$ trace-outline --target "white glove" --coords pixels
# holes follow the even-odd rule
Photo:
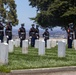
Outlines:
[[[72,37],[68,38],[72,40]]]
[[[22,39],[22,37],[19,38]]]
[[[30,36],[29,38],[31,39],[33,37]]]
[[[7,36],[5,37],[9,38],[9,36]]]
[[[38,36],[37,37],[38,39]]]

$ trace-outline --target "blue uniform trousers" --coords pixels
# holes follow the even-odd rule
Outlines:
[[[20,47],[22,47],[22,41],[26,39],[20,39]]]
[[[33,37],[31,39],[31,47],[34,47],[35,43],[35,39],[37,38]]]
[[[45,47],[47,47],[47,39],[44,39],[45,43]]]
[[[68,48],[72,48],[72,42],[73,40],[72,39],[68,39]]]
[[[0,35],[1,44],[3,42],[4,36],[2,35]]]
[[[12,40],[12,36],[8,36],[7,41],[8,44],[10,39],[11,40]]]

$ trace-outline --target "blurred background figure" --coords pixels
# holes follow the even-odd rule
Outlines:
[[[12,27],[11,22],[8,22],[6,26],[5,33],[5,34],[7,38],[7,43],[9,43],[9,40],[12,40]]]
[[[67,37],[68,43],[68,48],[72,48],[72,44],[74,37],[73,24],[74,23],[70,23],[68,27],[67,34],[68,32],[68,39]]]
[[[40,26],[36,25],[36,39],[39,39],[39,27]]]
[[[21,24],[21,26],[18,31],[18,33],[20,40],[20,47],[22,47],[22,41],[26,39],[26,29],[24,28],[24,24]]]
[[[2,44],[4,37],[4,27],[2,23],[1,22],[0,20],[0,39]]]
[[[47,45],[47,41],[49,38],[49,33],[48,29],[45,29],[45,33],[44,31],[43,35],[45,43],[45,48]]]
[[[75,27],[75,35],[74,36],[76,40],[76,25]]]
[[[35,43],[36,35],[36,29],[33,27],[36,25],[32,24],[32,26],[29,31],[29,35],[31,40],[31,47],[34,47]]]

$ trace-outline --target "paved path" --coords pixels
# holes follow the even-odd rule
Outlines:
[[[68,71],[66,72],[61,72],[49,73],[44,73],[32,74],[0,74],[1,75],[76,75],[76,71]]]
[[[65,67],[51,68],[47,68],[43,69],[45,68],[41,69],[37,69],[23,70],[13,70],[11,71],[12,75],[76,75],[76,67],[74,66],[70,67]]]
[[[38,69],[34,69],[20,70],[11,70],[11,72],[9,73],[0,73],[0,75],[76,75],[76,66],[73,66],[69,67],[64,67],[50,68],[44,68]]]

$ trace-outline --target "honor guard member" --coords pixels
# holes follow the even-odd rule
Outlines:
[[[36,25],[36,39],[39,39],[39,27],[40,26]]]
[[[47,45],[47,41],[49,38],[49,32],[47,28],[43,34],[44,39],[45,43],[45,48]]]
[[[72,44],[74,36],[73,28],[72,24],[73,26],[73,23],[71,23],[70,22],[69,27],[67,31],[68,35],[68,48],[72,48]]]
[[[34,28],[34,24],[32,24],[32,28],[30,28],[29,35],[31,39],[31,47],[34,47],[35,43],[36,35],[36,29]]]
[[[9,40],[12,40],[12,26],[10,22],[8,22],[5,30],[5,34],[7,38],[7,43],[9,43]]]
[[[74,37],[76,40],[76,28],[75,26]]]
[[[0,38],[1,42],[3,42],[4,36],[4,27],[1,22],[0,20]]]
[[[26,39],[26,31],[24,27],[24,24],[21,24],[21,26],[18,31],[18,33],[20,40],[20,47],[22,47],[22,41]]]

